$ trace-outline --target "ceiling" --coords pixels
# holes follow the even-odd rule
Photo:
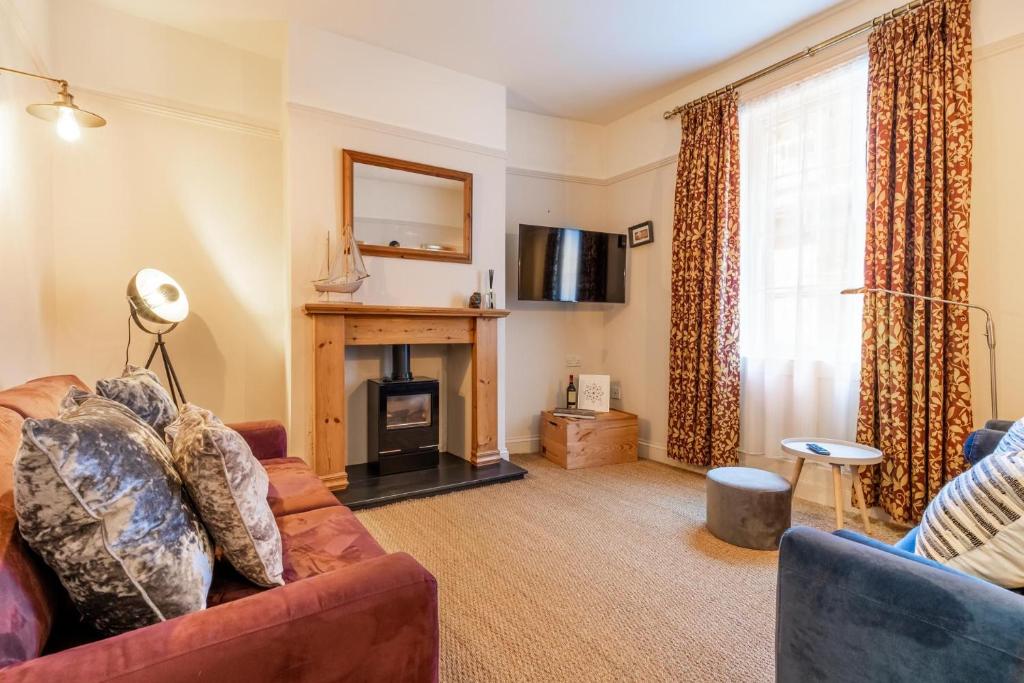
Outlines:
[[[97,0],[111,8],[273,57],[281,57],[284,45],[283,21],[300,22],[506,85],[511,108],[605,124],[672,91],[689,78],[836,4],[842,0],[389,0]]]

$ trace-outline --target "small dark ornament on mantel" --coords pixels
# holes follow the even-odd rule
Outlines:
[[[471,308],[480,308],[482,299],[480,292],[474,292],[469,299],[468,306]]]
[[[393,240],[389,242],[388,246],[391,247],[401,247],[400,242],[396,240]]]

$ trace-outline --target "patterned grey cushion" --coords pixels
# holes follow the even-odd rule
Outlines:
[[[29,419],[23,423],[22,442],[14,463],[16,512],[21,535],[57,574],[86,621],[105,633],[119,633],[204,608],[212,576],[213,556],[209,537],[182,497],[181,481],[170,465],[170,453],[151,427],[121,404],[75,389],[65,401],[66,410],[56,419]]]
[[[163,437],[165,427],[177,417],[178,411],[171,396],[161,384],[156,374],[146,369],[128,365],[119,378],[104,379],[97,381],[96,390],[99,395],[124,405],[155,429],[158,434]]]
[[[265,586],[282,585],[282,547],[280,534],[267,499],[269,480],[267,474],[241,435],[226,426],[209,411],[191,404],[186,404],[175,422],[166,428],[166,437],[172,444],[172,458],[204,523],[228,560],[245,577],[257,584]]]

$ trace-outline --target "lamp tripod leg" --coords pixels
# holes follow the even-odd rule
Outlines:
[[[146,370],[150,368],[157,353],[159,350],[164,369],[167,380],[169,392],[176,406],[187,403],[178,378],[161,334],[157,334],[157,339],[149,356],[145,365]]]
[[[158,349],[158,347],[163,341],[159,341],[155,343],[148,358],[144,367],[147,369],[149,369],[152,363]]]
[[[171,389],[172,396],[176,393],[181,400],[181,404],[188,403],[185,397],[175,370],[165,346],[161,340],[161,352],[166,373],[168,378],[168,382]],[[177,405],[177,398],[175,402]]]

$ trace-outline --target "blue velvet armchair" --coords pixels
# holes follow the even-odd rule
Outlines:
[[[966,681],[971,683],[1024,680],[1024,596],[912,554],[917,528],[894,547],[843,529],[831,534],[805,527],[793,527],[781,539],[778,578],[776,636],[776,680],[786,683],[800,681]],[[965,455],[972,464],[991,453],[1011,423],[991,422],[971,435],[965,446]]]

